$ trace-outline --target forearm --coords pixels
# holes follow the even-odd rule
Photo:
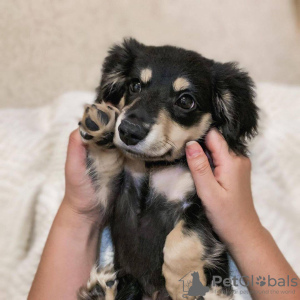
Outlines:
[[[261,225],[253,203],[251,188],[251,163],[249,158],[236,154],[230,150],[223,136],[217,131],[213,129],[207,134],[205,142],[207,147],[211,154],[215,167],[213,173],[204,151],[198,143],[193,142],[187,144],[186,151],[188,163],[196,186],[198,196],[202,201],[206,209],[206,213],[216,232],[225,244],[238,266],[243,276],[250,278],[249,289],[255,300],[272,299],[300,299],[300,284],[299,279],[280,251],[269,232]],[[260,276],[266,279],[266,284],[261,285],[256,278]],[[269,277],[276,279],[277,285],[274,279],[269,286]],[[295,278],[296,286],[290,281]],[[284,290],[290,293],[283,294]],[[281,277],[280,285],[277,283]]]
[[[252,295],[253,299],[260,300],[273,298],[272,300],[281,299],[299,299],[300,296],[299,279],[280,251],[270,233],[265,228],[261,226],[257,226],[249,227],[243,235],[236,238],[229,246],[229,251],[236,262],[243,276],[247,276],[250,280],[248,288]],[[266,281],[266,284],[262,286],[256,284],[258,276],[265,277]],[[278,278],[283,278],[285,282],[284,286],[278,286]],[[291,279],[296,278],[297,287],[292,285]],[[275,286],[269,286],[268,281],[269,277],[276,279],[276,285],[274,280],[271,280],[270,284]],[[283,291],[289,291],[289,294],[282,294]],[[289,275],[289,283],[286,281]],[[252,274],[253,276],[253,286],[252,283]],[[267,293],[262,293],[263,291],[267,291]]]
[[[81,215],[76,212],[63,200],[54,221],[47,240],[35,278],[30,291],[28,299],[33,300],[62,299],[66,300],[71,299],[76,299],[76,293],[80,286],[86,283],[91,269],[96,260],[99,232],[99,228],[93,220],[89,220],[86,215]]]

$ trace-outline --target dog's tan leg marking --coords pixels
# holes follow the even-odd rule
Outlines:
[[[93,167],[96,172],[97,176],[94,180],[94,184],[96,188],[96,197],[97,203],[101,204],[105,210],[106,206],[107,207],[111,190],[111,186],[108,185],[113,179],[116,175],[120,174],[123,168],[124,164],[124,158],[122,154],[118,149],[100,149],[102,150],[91,149],[89,155],[92,159],[93,163],[87,172],[95,172],[91,170]]]
[[[88,147],[88,156],[91,163],[86,170],[93,178],[93,183],[96,188],[96,204],[100,204],[104,210],[106,209],[111,191],[109,185],[112,179],[122,171],[124,160],[123,156],[118,149],[114,148],[113,141],[116,119],[120,111],[115,107],[106,104],[103,102],[99,104],[86,105],[83,117],[79,125],[80,133],[83,141]]]
[[[198,272],[201,282],[205,287],[206,283],[206,279],[203,268],[205,263],[202,259],[204,252],[204,248],[199,238],[196,233],[187,231],[184,227],[184,222],[180,221],[170,233],[167,237],[164,249],[164,263],[162,268],[166,283],[166,289],[173,300],[177,300],[182,299],[183,291],[183,283],[180,279],[191,272]],[[193,280],[190,273],[191,278],[187,278],[187,280]],[[194,297],[188,297],[191,300],[196,298]]]

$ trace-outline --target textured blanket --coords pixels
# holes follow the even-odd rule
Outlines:
[[[32,109],[0,109],[0,252],[0,300],[12,299],[17,300],[26,298],[39,261],[50,226],[63,196],[64,188],[64,165],[69,132],[76,128],[83,111],[83,104],[93,102],[94,94],[86,92],[70,92],[62,96],[49,105]],[[300,133],[300,87],[259,84],[257,105],[261,108],[260,119],[260,135],[251,143],[252,177],[253,191],[256,207],[263,223],[271,232],[286,257],[299,275],[300,273],[300,220]]]

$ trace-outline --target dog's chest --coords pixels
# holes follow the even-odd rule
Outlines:
[[[188,195],[195,191],[195,186],[190,172],[186,166],[182,165],[175,165],[162,168],[153,169],[150,173],[149,180],[149,185],[150,189],[152,189],[154,193],[163,196],[166,200],[166,201],[175,203],[180,202],[185,202]]]
[[[176,223],[185,209],[190,203],[191,196],[195,194],[195,189],[192,177],[186,165],[154,166],[147,168],[144,166],[131,163],[125,167],[124,188],[116,204],[112,226],[112,231],[115,248],[116,258],[119,267],[123,268],[127,272],[140,279],[141,283],[148,282],[144,287],[151,286],[161,287],[164,283],[161,269],[163,258],[163,249],[166,237],[173,228]]]
[[[144,162],[136,161],[129,161],[126,165],[126,170],[131,178],[138,195],[143,188],[144,190],[144,197],[151,201],[151,195],[161,196],[160,199],[163,198],[168,202],[177,203],[185,201],[188,195],[195,192],[195,187],[193,179],[187,165],[183,164],[179,164],[167,166],[153,166],[149,168],[146,168]],[[146,186],[147,191],[145,191]]]

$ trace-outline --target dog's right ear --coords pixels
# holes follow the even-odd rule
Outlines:
[[[102,102],[102,100],[112,103],[114,105],[118,105],[125,92],[126,88],[126,81],[134,61],[138,55],[139,51],[145,46],[132,38],[128,38],[130,39],[125,39],[121,45],[115,45],[110,49],[107,57],[105,58],[102,69],[102,76],[101,80],[100,85],[97,89],[97,95],[96,102]]]
[[[255,103],[254,83],[247,73],[239,68],[235,63],[214,63],[212,68],[213,72],[213,117],[216,127],[221,131],[229,146],[237,154],[247,155],[247,141],[256,135],[257,131],[258,113],[258,109]]]

